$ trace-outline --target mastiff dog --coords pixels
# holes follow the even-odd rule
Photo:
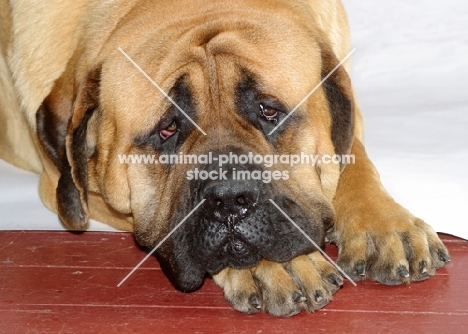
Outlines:
[[[85,229],[90,217],[134,234],[138,244],[152,249],[170,234],[155,253],[167,277],[177,289],[187,292],[200,288],[206,276],[212,276],[233,308],[244,313],[266,312],[280,317],[323,308],[344,282],[340,272],[318,252],[327,238],[339,248],[337,263],[354,281],[367,279],[391,286],[428,279],[450,259],[446,248],[431,227],[394,201],[381,184],[378,173],[367,156],[363,144],[363,123],[349,76],[350,41],[346,16],[339,0],[70,0],[16,1],[0,0],[0,156],[9,163],[40,174],[39,193],[45,205],[59,215],[61,222],[71,229]],[[123,163],[121,157],[154,157],[155,163]],[[209,158],[187,164],[171,158],[186,156]],[[256,164],[251,157],[274,157],[275,164]],[[315,164],[302,162],[302,157],[319,157]],[[302,163],[287,163],[299,156]]]

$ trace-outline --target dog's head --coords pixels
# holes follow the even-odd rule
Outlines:
[[[88,192],[97,193],[116,212],[132,216],[135,236],[140,244],[152,248],[172,233],[156,252],[162,266],[177,288],[187,291],[199,288],[206,273],[215,273],[227,266],[238,268],[251,267],[263,259],[281,262],[312,251],[314,247],[292,223],[290,218],[319,245],[323,246],[325,231],[333,221],[332,201],[343,164],[290,164],[283,157],[346,154],[350,151],[353,129],[353,103],[349,79],[344,69],[339,68],[306,100],[302,101],[338,63],[330,47],[313,24],[298,24],[298,18],[279,9],[245,10],[235,8],[222,14],[191,8],[169,18],[155,9],[143,6],[127,14],[93,58],[82,59],[80,53],[74,57],[37,114],[38,134],[42,146],[60,174],[56,194],[59,216],[69,227],[82,228],[89,218]],[[157,162],[128,160],[130,156],[155,158]],[[134,60],[146,77],[125,55]]]

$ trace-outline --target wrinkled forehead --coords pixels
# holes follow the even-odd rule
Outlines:
[[[110,55],[103,69],[103,83],[120,95],[129,95],[129,102],[135,102],[132,97],[147,93],[140,89],[152,91],[150,81],[117,49],[120,48],[160,86],[168,91],[182,73],[185,66],[192,80],[201,75],[212,82],[219,80],[232,82],[233,67],[248,69],[273,89],[283,90],[287,87],[293,87],[290,92],[283,92],[294,100],[305,94],[313,82],[320,79],[320,50],[316,41],[316,32],[306,25],[297,24],[297,20],[279,11],[268,11],[268,6],[264,6],[261,10],[253,8],[246,12],[236,12],[235,8],[226,13],[218,9],[211,12],[205,8],[192,13],[175,12],[163,19],[152,10],[140,9],[125,19],[108,44],[104,54]],[[217,77],[224,74],[227,78]]]

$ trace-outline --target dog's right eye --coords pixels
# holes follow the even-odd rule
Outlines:
[[[166,128],[160,131],[160,136],[164,141],[171,137],[172,136],[178,131],[178,127],[177,123],[175,119],[173,119],[172,123]]]

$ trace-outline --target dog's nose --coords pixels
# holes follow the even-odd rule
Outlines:
[[[204,192],[207,208],[214,217],[223,221],[230,217],[241,218],[245,217],[251,213],[256,204],[258,199],[259,189],[255,182],[245,181],[227,180],[229,181],[220,181],[210,184],[206,187]]]

